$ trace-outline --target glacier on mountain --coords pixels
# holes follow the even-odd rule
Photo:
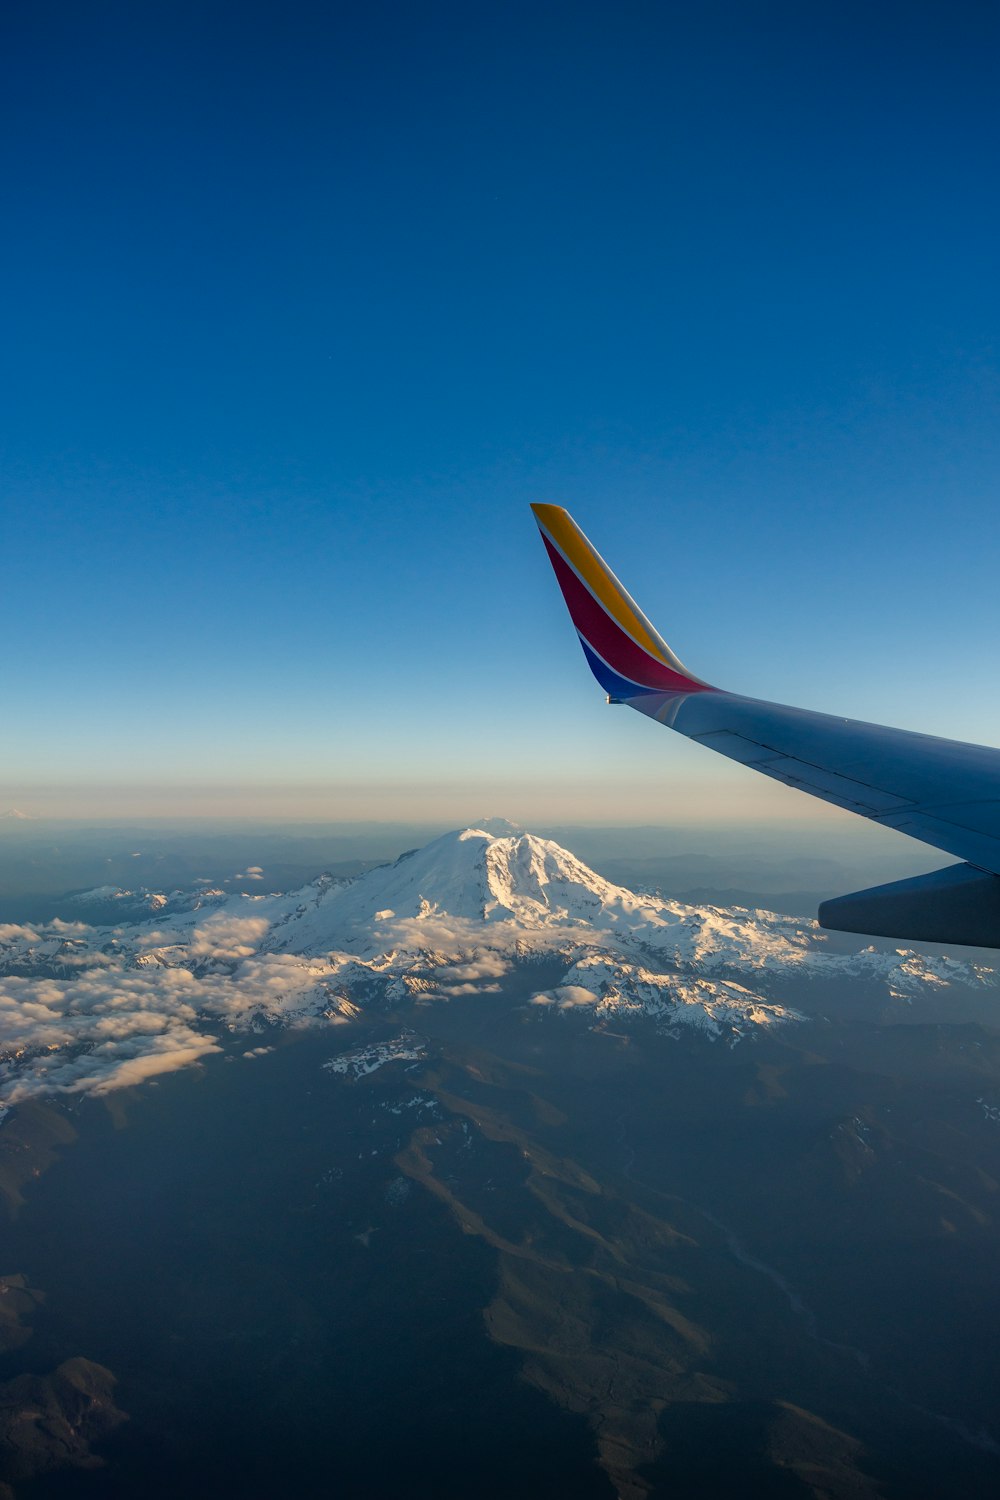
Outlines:
[[[905,1001],[934,988],[995,986],[994,970],[970,961],[865,947],[853,952],[833,952],[815,923],[765,911],[690,905],[634,892],[606,881],[557,843],[525,833],[464,829],[349,881],[325,876],[292,893],[123,892],[105,887],[89,894],[100,918],[120,899],[133,920],[85,922],[87,901],[78,904],[82,920],[0,926],[0,1107],[37,1093],[105,1092],[189,1064],[219,1049],[221,1031],[245,1032],[269,1025],[347,1025],[373,1010],[393,1011],[497,993],[516,972],[528,975],[543,960],[561,970],[559,984],[535,989],[528,1006],[538,1015],[576,1016],[594,1028],[645,1021],[674,1034],[694,1028],[710,1038],[743,1036],[804,1019],[795,999],[802,988],[841,980],[873,985],[884,998]]]

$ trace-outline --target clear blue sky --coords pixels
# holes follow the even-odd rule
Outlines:
[[[992,3],[647,3],[560,4],[34,3],[5,7],[0,35],[4,200],[2,329],[3,640],[0,798],[36,809],[200,807],[400,816],[753,816],[800,800],[604,704],[573,639],[526,506],[535,498],[568,505],[687,664],[725,687],[863,717],[999,744],[998,124],[1000,13]]]

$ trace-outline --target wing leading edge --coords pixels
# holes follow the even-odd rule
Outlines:
[[[590,669],[612,701],[622,703],[756,771],[951,854],[967,864],[822,903],[819,915],[823,927],[875,935],[1000,947],[1000,750],[827,715],[736,695],[711,686],[682,665],[564,509],[549,505],[531,506]]]

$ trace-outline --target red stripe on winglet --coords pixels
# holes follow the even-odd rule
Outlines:
[[[616,672],[642,686],[662,691],[706,691],[707,686],[671,669],[651,656],[627,635],[595,599],[543,532],[542,538],[574,624],[587,641]]]

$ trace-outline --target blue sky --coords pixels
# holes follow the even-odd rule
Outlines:
[[[233,4],[39,4],[6,8],[1,32],[5,221],[1,356],[3,521],[1,798],[39,812],[196,810],[463,819],[485,811],[539,819],[837,817],[604,704],[580,657],[526,507],[534,499],[567,505],[683,659],[704,677],[750,694],[1000,744],[998,543],[997,8],[988,4]]]

